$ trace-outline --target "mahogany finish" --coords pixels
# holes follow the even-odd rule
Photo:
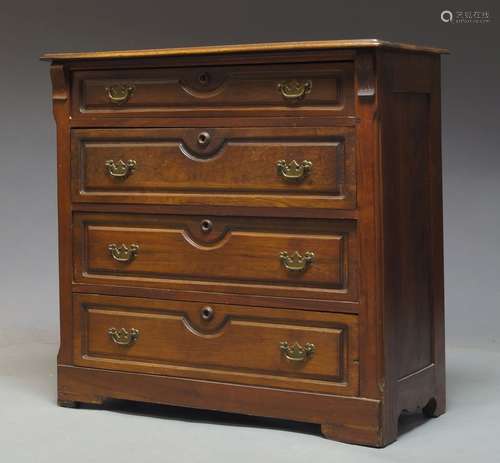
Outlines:
[[[101,402],[110,397],[259,415],[318,423],[327,438],[380,447],[396,440],[399,413],[422,409],[427,416],[438,416],[445,411],[445,392],[440,125],[440,56],[445,50],[368,40],[353,40],[159,50],[44,55],[52,62],[54,116],[57,124],[61,322],[61,345],[58,358],[58,395],[61,406]]]

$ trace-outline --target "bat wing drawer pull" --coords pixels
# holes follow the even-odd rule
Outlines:
[[[283,267],[287,270],[293,272],[304,272],[312,263],[314,261],[315,255],[314,253],[309,251],[305,252],[303,256],[297,251],[290,256],[287,251],[282,251],[280,254],[280,260]]]
[[[108,330],[109,336],[115,344],[127,346],[133,344],[137,339],[139,335],[139,330],[134,328],[129,329],[123,328],[117,329],[113,327]]]
[[[135,86],[131,85],[123,84],[116,84],[105,88],[106,96],[109,101],[115,104],[121,104],[127,102],[132,95],[135,90]]]
[[[308,360],[314,354],[315,350],[315,345],[311,343],[306,343],[303,347],[296,341],[292,346],[286,341],[281,341],[280,344],[280,350],[282,354],[287,360],[295,362],[304,362]]]
[[[107,169],[107,173],[111,176],[117,178],[125,178],[129,176],[136,168],[137,164],[135,160],[129,160],[125,163],[122,159],[115,163],[114,160],[107,160],[105,164]]]
[[[291,80],[285,81],[278,83],[278,88],[282,96],[286,99],[295,102],[303,99],[306,95],[310,93],[312,89],[312,80],[299,81],[296,79]]]
[[[108,245],[108,250],[113,258],[115,260],[119,262],[129,262],[133,260],[137,254],[139,250],[139,245],[135,244],[131,244],[129,247],[124,244],[119,246],[113,243]]]
[[[276,163],[278,175],[284,179],[290,181],[301,181],[308,176],[312,168],[313,163],[311,161],[305,160],[299,163],[295,159],[288,163],[284,160],[280,160]]]

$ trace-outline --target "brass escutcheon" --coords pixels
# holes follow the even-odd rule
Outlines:
[[[117,178],[125,178],[132,174],[136,167],[138,163],[134,160],[129,160],[125,163],[122,159],[115,163],[114,160],[108,160],[104,163],[107,169],[107,173],[111,176]]]
[[[288,100],[296,102],[302,99],[311,92],[312,88],[312,82],[310,79],[301,82],[296,79],[280,82],[278,85],[278,89],[283,97]]]
[[[208,72],[203,72],[198,75],[198,80],[200,84],[204,86],[208,84],[210,80],[210,76]]]
[[[107,331],[110,337],[114,343],[125,346],[133,344],[137,339],[139,335],[139,330],[134,328],[128,330],[124,328],[117,329],[113,327]]]
[[[125,244],[118,246],[114,243],[108,245],[108,249],[113,259],[119,262],[123,262],[123,263],[132,261],[137,254],[139,250],[139,245],[135,244],[131,244],[128,248]]]
[[[300,163],[295,160],[290,161],[288,164],[286,160],[279,160],[276,165],[278,174],[284,179],[288,181],[302,181],[310,172],[313,165],[312,161],[304,160]]]
[[[298,362],[303,362],[310,358],[314,354],[315,350],[315,345],[311,343],[306,343],[303,348],[297,341],[291,347],[287,341],[281,341],[280,344],[280,350],[287,360]]]
[[[304,272],[308,267],[314,261],[315,255],[313,252],[309,251],[305,252],[303,256],[297,251],[296,251],[290,256],[287,251],[282,251],[279,256],[282,265],[286,270],[294,272]]]
[[[108,100],[115,104],[122,104],[128,101],[130,97],[131,97],[135,90],[135,86],[128,84],[115,84],[105,88],[106,96]]]

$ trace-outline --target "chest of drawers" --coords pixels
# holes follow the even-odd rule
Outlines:
[[[51,61],[54,115],[57,125],[61,344],[58,359],[58,396],[60,404],[99,403],[111,397],[320,423],[324,436],[341,441],[382,447],[396,439],[399,413],[420,410],[433,417],[445,410],[440,104],[440,50],[369,40],[355,40],[96,53],[48,53],[42,58]]]

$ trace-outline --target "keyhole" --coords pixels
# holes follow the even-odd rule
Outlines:
[[[198,136],[197,140],[199,144],[203,146],[208,144],[210,140],[210,134],[207,132],[201,132]]]
[[[213,228],[213,223],[209,219],[206,219],[202,220],[200,225],[201,229],[204,233],[206,233],[210,232]]]
[[[207,85],[209,81],[209,77],[208,73],[204,72],[199,75],[198,79],[201,85]]]
[[[206,306],[201,309],[201,316],[203,320],[209,320],[213,317],[214,313],[214,312],[213,308],[209,306]]]

